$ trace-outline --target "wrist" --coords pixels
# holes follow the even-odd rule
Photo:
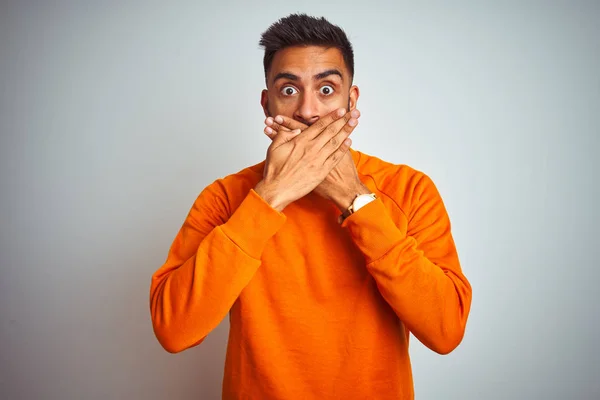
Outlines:
[[[370,189],[363,184],[363,183],[359,181],[355,184],[339,193],[336,197],[332,199],[340,211],[343,212],[347,210],[352,204],[355,198],[359,195],[372,193]]]
[[[283,199],[281,195],[281,191],[274,185],[261,180],[255,187],[254,189],[257,194],[274,209],[279,212],[282,212],[284,208],[288,205]]]

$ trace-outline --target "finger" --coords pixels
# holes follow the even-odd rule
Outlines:
[[[274,121],[274,118],[270,117],[269,117],[265,119],[265,125],[275,131],[283,130],[287,130],[290,131],[294,129],[285,128],[287,127],[283,126],[282,126]]]
[[[335,122],[341,119],[345,114],[345,109],[341,108],[331,112],[325,116],[319,119],[313,124],[308,128],[305,131],[303,136],[308,140],[311,140],[318,136],[328,127]]]
[[[277,115],[273,120],[273,124],[277,124],[290,130],[300,129],[302,131],[308,128],[308,126],[300,122],[288,117],[280,115]]]
[[[351,134],[358,124],[358,118],[360,117],[360,113],[357,109],[345,114],[342,118],[329,125],[318,137],[314,139],[316,148],[320,149],[326,146],[331,146],[329,150],[332,151],[336,149],[344,139],[345,139]]]
[[[331,154],[329,156],[325,161],[324,166],[327,168],[332,169],[336,167],[338,163],[342,160],[346,153],[351,147],[352,141],[350,138],[346,138],[338,148]]]
[[[283,131],[278,133],[273,136],[273,149],[278,147],[292,140],[296,137],[301,133],[301,129],[295,129],[297,130],[289,131]]]
[[[272,140],[274,139],[277,134],[278,133],[274,131],[269,127],[265,127],[265,128],[263,131],[267,137],[268,137]]]
[[[285,127],[278,124],[274,122],[272,122],[271,125],[267,125],[265,129],[265,131],[271,134],[271,133],[275,133],[275,134],[280,131],[291,131],[291,129]]]
[[[288,128],[280,126],[275,123],[271,126],[269,126],[265,127],[263,131],[267,137],[268,136],[270,139],[274,139],[274,137],[280,132],[292,132]]]
[[[285,133],[290,134],[292,138],[296,136],[297,136],[297,134],[302,132],[300,130],[288,131],[290,130],[285,130],[277,132],[278,131],[274,131],[268,127],[266,127],[263,131],[268,138],[269,136],[269,139],[274,140],[277,135],[281,133]],[[282,129],[286,129],[288,128],[284,128]]]

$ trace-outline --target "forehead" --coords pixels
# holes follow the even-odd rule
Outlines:
[[[338,48],[329,48],[318,46],[293,46],[277,51],[273,59],[269,73],[269,83],[275,75],[282,72],[288,72],[296,75],[303,79],[308,79],[317,74],[326,70],[333,69],[338,69],[344,76],[345,81],[349,74],[341,52]]]

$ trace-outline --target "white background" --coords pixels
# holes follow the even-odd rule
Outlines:
[[[416,399],[592,399],[600,396],[598,283],[600,279],[598,163],[600,115],[600,6],[598,2],[394,2],[332,3],[313,0],[289,3],[127,2],[4,1],[0,6],[0,176],[1,180],[0,399],[218,399],[220,394],[228,326],[225,320],[200,346],[177,355],[166,354],[153,336],[149,310],[150,276],[165,260],[169,247],[198,193],[213,180],[263,160],[267,144],[259,100],[264,84],[259,36],[275,20],[297,10],[326,17],[346,30],[355,48],[361,124],[353,135],[354,148],[391,162],[408,164],[432,176],[448,208],[463,268],[473,287],[473,305],[464,342],[450,356],[439,356],[411,339]]]

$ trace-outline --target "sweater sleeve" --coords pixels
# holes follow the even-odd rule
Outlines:
[[[285,216],[272,208],[252,189],[233,214],[229,217],[224,193],[215,182],[199,195],[171,246],[166,262],[152,275],[150,291],[150,312],[155,335],[162,346],[169,352],[179,352],[199,344],[224,318],[244,288],[250,281],[261,264],[261,255],[267,243],[285,222]]]
[[[380,198],[369,203],[344,221],[343,226],[347,227],[355,243],[364,254],[368,269],[374,278],[381,294],[405,325],[425,346],[441,354],[447,354],[456,348],[463,339],[471,302],[471,286],[462,272],[452,235],[449,218],[442,200],[434,183],[425,175],[415,186],[414,197],[417,203],[408,220],[406,232],[397,227]]]

